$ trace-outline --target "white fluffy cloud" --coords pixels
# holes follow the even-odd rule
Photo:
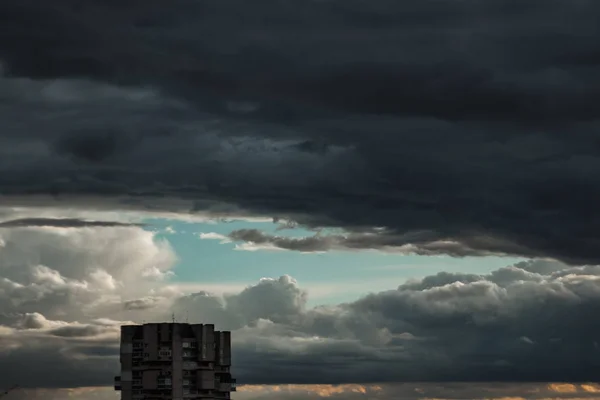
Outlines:
[[[163,279],[169,275],[176,261],[176,256],[168,243],[157,239],[154,233],[133,226],[132,227],[34,227],[0,228],[0,333],[2,337],[0,344],[0,369],[2,373],[2,385],[8,385],[12,382],[25,386],[77,387],[83,385],[105,384],[115,370],[115,359],[120,325],[135,316],[135,312],[125,307],[126,303],[148,296],[159,297],[164,285]],[[153,304],[160,311],[161,304]]]
[[[24,228],[0,229],[0,269],[1,273],[0,288],[0,301],[5,315],[33,312],[41,312],[45,317],[72,320],[102,317],[110,310],[122,312],[122,303],[157,292],[161,289],[163,279],[170,273],[177,257],[167,242],[158,240],[153,233],[136,227],[70,228]]]

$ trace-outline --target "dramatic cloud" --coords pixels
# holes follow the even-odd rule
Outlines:
[[[260,1],[222,0],[70,1],[2,0],[0,6],[0,368],[0,388],[18,383],[27,388],[73,388],[66,395],[105,396],[96,391],[76,388],[108,385],[118,366],[118,332],[120,323],[168,320],[172,313],[234,331],[236,377],[248,385],[320,384],[321,391],[281,391],[254,397],[411,398],[597,398],[597,381],[600,355],[600,219],[595,217],[600,190],[599,126],[600,74],[598,0],[580,0]],[[173,214],[181,218],[268,218],[279,224],[276,235],[246,228],[226,234],[206,233],[200,238],[234,242],[240,250],[268,249],[307,252],[374,249],[390,252],[457,256],[516,255],[534,259],[481,275],[444,272],[415,281],[390,283],[391,290],[368,295],[347,304],[307,307],[308,292],[291,277],[265,278],[245,288],[214,294],[203,282],[183,283],[173,280],[176,257],[169,244],[140,224],[147,217]],[[471,381],[478,391],[415,389],[386,389],[389,382]],[[573,383],[496,394],[481,385],[491,381],[569,381]],[[309,237],[286,236],[282,230],[299,226],[317,232]],[[27,398],[62,396],[39,389]]]
[[[372,383],[410,381],[593,381],[598,371],[600,325],[594,322],[594,310],[600,305],[600,269],[596,267],[571,267],[547,260],[521,263],[494,271],[488,275],[442,273],[402,284],[398,289],[369,295],[352,303],[307,309],[304,305],[305,295],[289,277],[265,281],[218,302],[206,294],[201,295],[202,303],[196,295],[181,298],[178,304],[190,309],[190,318],[204,318],[208,309],[226,328],[235,330],[236,368],[241,380],[254,383]],[[265,305],[258,313],[252,306],[255,302]],[[258,358],[265,361],[257,365],[254,361]]]
[[[6,318],[24,313],[39,313],[50,319],[68,318],[72,321],[87,317],[102,317],[109,316],[130,320],[127,310],[127,303],[149,295],[159,297],[166,288],[163,281],[170,273],[177,258],[168,244],[155,238],[155,234],[137,227],[89,227],[74,229],[63,227],[0,228],[0,308]]]
[[[221,328],[234,330],[236,372],[242,382],[271,384],[278,383],[375,383],[405,381],[593,381],[598,372],[600,326],[595,322],[594,313],[600,302],[600,269],[596,267],[568,267],[555,261],[522,262],[484,275],[442,273],[402,284],[398,289],[369,295],[352,303],[312,308],[305,308],[306,295],[291,278],[266,279],[237,294],[222,298],[203,293],[180,297],[173,306],[173,312],[189,311],[190,320],[212,320]],[[265,360],[257,366],[255,359]]]
[[[24,387],[63,387],[98,386],[110,384],[110,378],[118,369],[118,345],[121,324],[134,320],[144,301],[151,310],[143,314],[144,318],[162,317],[174,299],[183,293],[175,287],[165,284],[177,259],[168,243],[157,239],[155,234],[139,227],[115,223],[89,224],[82,220],[48,220],[39,219],[25,219],[26,223],[7,224],[0,228],[0,369],[0,388],[16,383]]]
[[[3,0],[0,5],[0,59],[4,67],[0,80],[2,132],[0,136],[0,191],[3,205],[43,204],[50,195],[58,205],[91,208],[122,207],[156,211],[240,213],[286,218],[311,227],[339,227],[355,234],[361,243],[339,243],[339,247],[411,247],[416,253],[465,255],[499,253],[558,258],[573,264],[600,263],[598,231],[600,224],[594,216],[600,176],[597,106],[600,90],[597,20],[600,4],[595,0],[381,1],[345,0],[284,2],[269,0],[257,4],[236,0],[131,1],[124,5],[104,0],[92,0],[84,7],[65,0],[41,3],[31,0]],[[387,228],[372,244],[361,234],[375,227]],[[426,236],[415,243],[406,240],[427,231]],[[289,245],[315,246],[296,242]]]
[[[350,384],[375,385],[403,381],[462,381],[479,382],[550,381],[591,382],[597,378],[600,329],[595,313],[600,306],[600,266],[573,267],[554,261],[529,261],[496,270],[486,275],[441,273],[405,283],[392,290],[368,295],[347,304],[307,307],[308,293],[292,277],[266,278],[239,291],[221,295],[203,291],[185,289],[185,285],[168,282],[175,259],[170,247],[140,227],[86,227],[82,228],[30,227],[1,229],[0,266],[1,337],[0,344],[0,388],[17,382],[26,387],[75,387],[108,385],[118,366],[118,333],[121,322],[166,321],[174,313],[191,321],[209,321],[234,332],[235,374],[244,384]]]

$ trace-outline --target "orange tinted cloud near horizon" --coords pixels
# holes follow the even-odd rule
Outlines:
[[[444,395],[446,391],[443,384],[417,384],[404,383],[400,384],[371,385],[355,384],[327,385],[243,385],[238,388],[238,392],[232,395],[232,399],[239,400],[254,400],[285,399],[306,400],[323,398],[333,400],[344,399],[390,399],[401,398],[408,394],[411,399],[426,400],[448,400]],[[565,383],[542,383],[532,386],[528,384],[522,385],[517,384],[513,385],[489,386],[482,384],[471,384],[465,383],[463,387],[465,398],[478,400],[600,400],[600,383],[573,384]],[[70,389],[23,389],[11,394],[11,400],[118,400],[121,396],[111,387],[83,387]],[[449,390],[454,391],[458,390],[455,383]],[[456,399],[457,391],[452,398]]]
[[[600,384],[589,383],[587,384],[581,384],[580,386],[583,391],[590,393],[600,393]]]
[[[576,393],[578,390],[577,386],[573,384],[567,383],[552,383],[548,385],[548,388],[553,391],[560,393]]]
[[[555,392],[562,393],[581,393],[579,392],[588,393],[600,393],[600,383],[589,383],[581,384],[577,385],[569,383],[552,383],[548,385],[548,389]]]
[[[314,385],[299,385],[289,384],[287,385],[250,385],[240,386],[238,389],[239,392],[268,392],[291,393],[306,392],[311,393],[320,397],[330,397],[334,395],[348,393],[366,394],[383,391],[382,387],[378,385],[361,385],[357,384],[327,385],[322,384]]]

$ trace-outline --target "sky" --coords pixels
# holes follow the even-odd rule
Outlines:
[[[282,225],[268,221],[261,222],[233,221],[225,222],[191,223],[161,219],[145,221],[149,230],[156,232],[157,240],[167,240],[179,258],[173,269],[172,282],[198,282],[205,287],[212,287],[216,290],[239,290],[266,277],[291,276],[310,292],[308,305],[335,304],[349,301],[372,292],[390,289],[390,281],[399,284],[409,279],[416,279],[440,272],[447,271],[471,273],[489,273],[495,269],[523,260],[515,257],[489,257],[484,264],[479,258],[454,258],[447,256],[426,257],[373,251],[357,252],[340,251],[318,252],[293,252],[257,245],[248,246],[248,242],[232,241],[226,237],[233,231],[257,229],[262,232],[286,238],[297,238],[314,237],[315,233],[300,228],[279,230]]]
[[[240,385],[237,399],[567,399],[600,398],[600,322],[600,220],[596,214],[600,191],[599,123],[600,71],[598,16],[600,3],[594,0],[168,0],[53,0],[1,0],[0,11],[0,387],[23,386],[9,395],[15,399],[116,399],[110,386],[118,368],[119,327],[124,324],[172,320],[212,323],[219,329],[232,331],[234,371]]]

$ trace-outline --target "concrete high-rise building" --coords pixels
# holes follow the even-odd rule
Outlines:
[[[129,325],[121,327],[121,339],[120,352],[121,374],[115,378],[115,390],[121,390],[121,400],[142,400],[229,399],[231,391],[236,391],[236,381],[230,375],[231,357],[231,333],[227,331],[215,331],[213,324],[161,323],[151,323],[142,325]]]

